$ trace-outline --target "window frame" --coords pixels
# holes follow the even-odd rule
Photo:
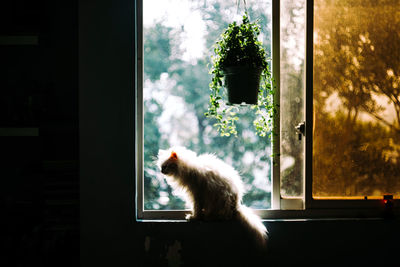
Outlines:
[[[305,78],[304,95],[305,133],[303,144],[305,156],[303,175],[303,197],[295,198],[282,198],[280,192],[280,134],[272,136],[272,148],[273,152],[272,167],[271,209],[260,209],[255,211],[263,220],[290,219],[341,218],[381,218],[384,211],[384,204],[382,199],[352,200],[312,199],[312,188],[313,168],[312,164],[313,154],[313,47],[314,13],[314,0],[305,0],[306,16],[305,27]],[[135,0],[136,19],[135,26],[135,107],[136,115],[135,124],[136,128],[135,137],[135,148],[136,158],[135,167],[136,193],[135,200],[136,219],[140,221],[153,220],[184,220],[187,210],[144,210],[143,165],[143,62],[143,0]],[[276,85],[274,101],[279,104],[280,98],[280,0],[272,0],[272,72]],[[274,132],[280,133],[280,114],[278,109],[274,122]],[[400,214],[399,210],[400,199],[393,200],[395,207],[393,211],[396,215]]]

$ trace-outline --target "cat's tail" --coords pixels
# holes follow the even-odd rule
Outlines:
[[[241,223],[245,226],[254,237],[256,242],[258,246],[262,249],[266,248],[267,238],[267,233],[268,233],[266,228],[262,222],[259,216],[256,215],[253,211],[253,210],[243,205],[239,205],[238,210],[238,218]]]

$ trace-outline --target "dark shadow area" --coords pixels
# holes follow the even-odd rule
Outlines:
[[[142,256],[138,266],[296,266],[300,265],[315,266],[380,266],[396,263],[397,243],[400,237],[399,224],[397,220],[365,220],[325,220],[303,221],[278,221],[265,223],[270,232],[267,251],[263,253],[257,253],[251,245],[251,241],[245,238],[236,225],[229,223],[172,223],[149,222],[139,223],[137,235],[140,246],[137,254]]]
[[[0,243],[2,254],[0,266],[79,266],[79,195],[78,152],[78,47],[77,39],[78,21],[77,1],[66,1],[62,3],[44,0],[24,0],[10,1],[0,2],[0,56],[1,60],[0,79],[0,139],[1,155],[0,188],[0,208],[1,212]]]
[[[261,250],[252,238],[239,223],[233,222],[183,222],[159,223],[145,222],[137,226],[144,231],[138,232],[139,240],[143,241],[139,254],[143,255],[141,262],[142,266],[166,266],[176,264],[176,266],[252,266],[256,264],[260,264],[267,261],[266,249]],[[168,231],[163,231],[164,226],[168,228]]]

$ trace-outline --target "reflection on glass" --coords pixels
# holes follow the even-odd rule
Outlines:
[[[303,197],[303,165],[304,155],[303,142],[299,140],[295,128],[296,125],[304,120],[303,100],[304,90],[304,66],[305,44],[305,1],[291,0],[281,1],[281,30],[280,35],[281,39],[280,48],[281,55],[280,68],[280,82],[281,136],[280,140],[281,146],[281,197],[286,198]]]
[[[242,108],[238,125],[238,137],[221,137],[212,126],[215,122],[203,116],[207,110],[209,99],[209,84],[212,80],[207,70],[215,41],[232,20],[242,21],[235,3],[221,0],[204,1],[182,0],[145,0],[144,5],[144,86],[143,90],[144,104],[144,210],[177,209],[185,209],[185,203],[179,196],[179,192],[172,192],[154,163],[158,150],[178,145],[186,147],[198,153],[214,153],[240,171],[247,192],[244,196],[244,203],[254,208],[266,209],[270,207],[270,184],[271,178],[270,155],[270,143],[268,139],[256,136],[253,130],[253,111],[249,108]],[[261,37],[270,57],[271,4],[269,0],[262,1],[246,1],[251,20],[258,19],[263,31]],[[240,6],[239,13],[244,10]]]
[[[400,34],[400,2],[396,0],[368,0],[364,1],[342,0],[314,0],[314,102],[313,163],[313,196],[317,198],[336,197],[375,197],[387,194],[400,195]]]

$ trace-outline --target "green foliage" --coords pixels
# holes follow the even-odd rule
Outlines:
[[[272,79],[265,52],[261,42],[256,39],[260,33],[260,26],[256,23],[251,23],[246,12],[240,25],[235,22],[231,23],[221,35],[220,40],[216,42],[212,59],[213,66],[210,72],[212,75],[212,80],[210,84],[210,97],[208,110],[205,114],[206,117],[217,119],[214,125],[222,136],[237,135],[236,122],[240,119],[237,115],[238,106],[227,106],[223,104],[223,97],[222,90],[223,84],[222,79],[224,76],[223,72],[227,67],[238,66],[244,66],[257,69],[262,69],[261,84],[258,95],[258,103],[252,107],[257,115],[253,123],[257,134],[263,137],[271,131],[272,120],[275,109],[273,102],[273,96]]]
[[[243,17],[243,22],[239,25],[235,22],[231,23],[221,36],[221,40],[217,41],[217,45],[214,50],[216,57],[214,61],[214,71],[222,70],[227,67],[236,66],[247,66],[257,68],[267,68],[266,54],[261,42],[260,43],[257,39],[260,33],[260,29],[258,23],[250,23],[247,13]]]

